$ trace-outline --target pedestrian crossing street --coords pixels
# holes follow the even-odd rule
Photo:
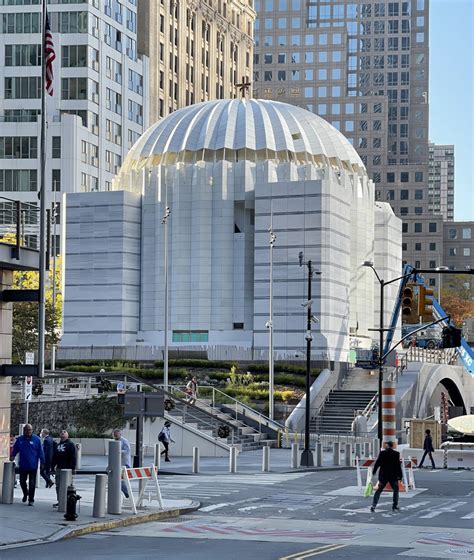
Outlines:
[[[211,499],[215,497],[226,496],[237,494],[242,490],[249,486],[271,486],[296,480],[308,476],[309,473],[258,473],[256,474],[229,474],[207,475],[179,476],[163,476],[159,478],[160,489],[164,498],[169,499],[177,498],[206,499]]]

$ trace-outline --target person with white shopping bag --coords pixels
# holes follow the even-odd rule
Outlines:
[[[380,468],[377,485],[373,488],[376,490],[373,498],[373,502],[370,511],[374,512],[385,486],[389,483],[393,490],[393,500],[392,511],[395,512],[399,511],[398,503],[399,497],[399,492],[398,481],[402,480],[403,476],[402,472],[399,452],[393,450],[393,441],[387,441],[385,449],[381,451],[374,465],[373,474],[375,475]]]

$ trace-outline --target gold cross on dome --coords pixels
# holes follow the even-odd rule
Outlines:
[[[250,90],[251,84],[250,80],[244,76],[242,78],[242,82],[235,85],[240,89],[240,91],[243,99],[247,98],[246,97],[246,93]]]

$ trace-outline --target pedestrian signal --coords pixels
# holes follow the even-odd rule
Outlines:
[[[461,341],[462,335],[461,330],[453,326],[443,327],[442,336],[442,348],[457,348],[461,346]]]

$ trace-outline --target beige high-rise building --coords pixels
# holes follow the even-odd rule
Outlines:
[[[150,124],[179,108],[203,101],[226,98],[233,98],[240,94],[237,85],[243,81],[249,81],[252,74],[253,52],[253,25],[256,15],[251,0],[187,0],[178,3],[173,0],[138,0],[138,51],[150,58]]]

